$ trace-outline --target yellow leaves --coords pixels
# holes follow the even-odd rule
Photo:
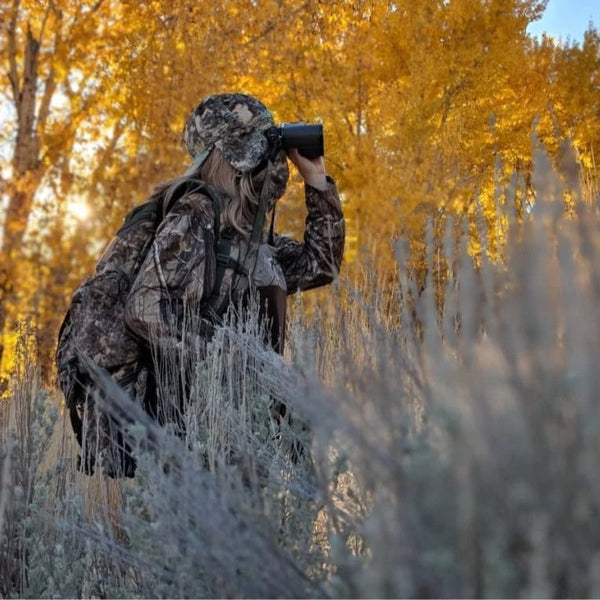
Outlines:
[[[39,62],[39,100],[45,91],[42,85],[53,72],[56,88],[49,106],[49,117],[38,132],[41,143],[39,161],[61,207],[71,198],[87,200],[95,222],[78,224],[89,238],[78,241],[76,270],[92,263],[89,247],[106,241],[124,213],[161,181],[182,173],[189,163],[180,141],[184,118],[205,94],[237,90],[257,95],[281,121],[321,121],[325,125],[328,168],[344,193],[348,227],[348,262],[366,239],[376,239],[388,256],[391,236],[406,235],[418,248],[426,219],[450,213],[470,219],[474,233],[479,204],[498,252],[504,240],[502,215],[495,189],[496,163],[501,160],[503,181],[516,168],[524,179],[531,159],[531,133],[534,128],[553,156],[561,138],[572,136],[591,185],[599,177],[592,149],[600,147],[599,35],[592,27],[582,47],[556,48],[548,39],[536,45],[524,34],[527,21],[539,14],[541,3],[534,0],[415,0],[377,1],[217,0],[212,3],[191,3],[186,0],[147,0],[143,2],[108,0],[96,5],[83,0],[55,0],[51,3],[23,0],[16,35],[18,64],[22,64],[24,38],[28,22],[36,35],[47,18]],[[283,205],[280,225],[301,236],[304,211],[302,195],[295,190]],[[54,249],[50,261],[67,263],[71,256]],[[520,199],[502,198],[507,205]],[[72,243],[66,233],[59,241]]]

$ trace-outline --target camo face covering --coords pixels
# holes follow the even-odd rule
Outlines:
[[[275,203],[284,193],[286,189],[289,177],[289,168],[285,151],[279,150],[273,159],[270,177],[268,193],[268,209],[272,208]],[[265,158],[252,172],[252,179],[255,190],[261,190],[267,170],[267,161]]]

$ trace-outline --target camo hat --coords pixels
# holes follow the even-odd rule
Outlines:
[[[229,163],[242,174],[251,171],[263,161],[269,150],[269,144],[263,132],[274,126],[273,117],[266,107],[253,97],[243,94],[221,94],[207,97],[197,106],[187,120],[184,130],[183,139],[189,153],[194,159],[193,169],[199,168],[214,147],[218,148]]]

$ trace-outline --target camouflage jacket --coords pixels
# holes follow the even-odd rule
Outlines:
[[[180,199],[161,224],[151,248],[142,265],[132,286],[126,306],[125,321],[127,326],[138,338],[150,342],[160,339],[181,339],[182,323],[186,320],[186,331],[201,333],[202,325],[196,320],[202,312],[197,309],[212,294],[216,276],[215,235],[215,213],[212,201],[201,193],[187,194]],[[320,191],[308,185],[305,189],[307,211],[306,228],[303,242],[297,241],[285,236],[275,235],[273,245],[269,247],[275,268],[282,274],[288,294],[317,287],[331,282],[339,272],[343,253],[345,229],[339,196],[334,182],[329,178],[326,190]],[[219,292],[221,297],[231,296],[231,288],[234,275],[229,269],[225,274]]]
[[[84,471],[93,472],[95,461],[106,474],[133,473],[134,468],[119,444],[114,443],[110,419],[95,407],[93,397],[86,393],[81,396],[75,383],[80,375],[70,367],[80,352],[111,375],[131,398],[145,407],[152,376],[146,348],[157,349],[155,343],[178,346],[183,333],[202,338],[202,309],[214,296],[216,273],[216,216],[212,200],[200,192],[190,192],[180,198],[162,221],[155,233],[153,222],[148,220],[123,227],[109,245],[96,265],[95,274],[76,291],[57,351],[60,384],[70,408],[76,411],[84,428],[77,435],[83,450],[81,459]],[[335,184],[330,179],[324,192],[306,185],[307,220],[304,242],[296,241],[284,236],[275,236],[273,246],[260,245],[258,253],[265,252],[267,268],[263,269],[267,284],[275,282],[289,294],[330,283],[339,271],[344,247],[344,221]],[[235,299],[232,289],[238,280],[228,268],[219,287],[218,299]],[[245,244],[232,245],[239,255]]]

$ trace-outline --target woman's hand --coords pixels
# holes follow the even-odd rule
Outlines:
[[[322,191],[326,190],[327,183],[324,159],[323,156],[313,159],[309,159],[301,155],[295,147],[288,151],[288,156],[296,167],[306,183]]]

